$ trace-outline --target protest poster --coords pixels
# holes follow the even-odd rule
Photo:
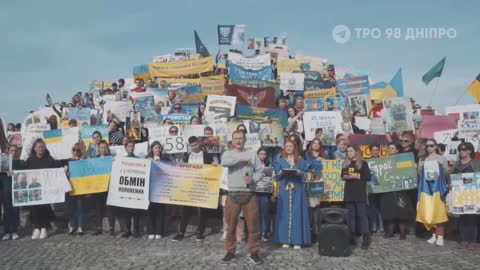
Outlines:
[[[288,46],[284,45],[276,44],[271,44],[269,45],[268,46],[268,50],[267,50],[270,54],[272,58],[277,59],[277,62],[281,60],[288,60],[289,58],[289,50]],[[285,71],[288,72],[294,71],[292,70],[290,71]]]
[[[421,132],[421,138],[434,138],[434,133],[438,131],[448,130],[457,128],[457,122],[454,116],[448,115],[422,115]]]
[[[15,170],[12,181],[12,200],[14,208],[15,207],[59,203],[63,203],[65,200],[65,193],[70,191],[71,189],[70,185],[66,176],[64,168],[57,168],[55,169]]]
[[[322,160],[322,171],[320,181],[324,183],[324,191],[319,195],[320,201],[325,202],[339,202],[343,201],[344,193],[344,182],[341,178],[341,173],[343,162],[343,160]]]
[[[236,107],[236,112],[238,119],[243,120],[250,120],[257,123],[267,123],[274,122],[278,123],[284,127],[288,127],[288,117],[286,112],[281,109],[270,109],[266,108],[254,107],[237,104]]]
[[[452,202],[453,210],[449,209],[452,213],[457,214],[480,214],[480,172],[476,172],[472,173],[454,174],[450,176],[451,178],[452,190],[451,188],[452,198]]]
[[[202,93],[202,89],[200,85],[189,85],[177,89],[176,93],[177,92],[175,100],[176,103],[188,103],[203,102],[204,100],[204,94]]]
[[[171,127],[176,127],[179,133],[175,135],[182,135],[183,130],[179,126],[173,125],[164,125],[162,126],[150,127],[148,128],[149,134],[149,142],[151,145],[154,141],[158,141],[163,144],[165,142],[165,138],[169,135],[169,131]],[[187,127],[188,125],[184,126]]]
[[[185,113],[168,113],[170,114],[162,115],[160,117],[160,121],[163,122],[167,119],[170,119],[174,125],[187,125],[190,123],[190,119],[193,117],[189,114]]]
[[[219,116],[221,117],[228,118],[229,116],[233,116],[235,112],[236,97],[234,96],[208,95],[205,112],[210,112],[221,115]]]
[[[139,113],[141,112],[132,111],[131,113],[130,111],[130,116],[126,118],[126,133],[127,137],[133,139],[131,140],[137,141],[141,140],[141,132],[143,116]]]
[[[233,64],[240,66],[242,68],[252,70],[259,70],[271,65],[271,61],[270,54],[258,55],[258,56],[246,58],[242,54],[233,52],[229,52],[228,55],[228,61]]]
[[[225,137],[221,136],[199,136],[198,139],[200,145],[202,150],[209,154],[220,154],[224,152],[225,150]]]
[[[72,154],[71,150],[75,143],[79,142],[79,127],[71,127],[73,128],[49,130],[44,131],[44,141],[48,150],[53,158],[59,160],[72,158]]]
[[[480,104],[467,104],[469,105],[448,106],[446,108],[446,114],[455,116],[457,120],[472,119],[479,119],[480,117]]]
[[[350,106],[350,110],[353,112],[358,112],[360,117],[367,117],[369,112],[370,104],[371,102],[368,94],[364,95],[348,96]]]
[[[129,101],[115,101],[113,102],[108,102],[104,104],[103,123],[107,123],[108,121],[108,115],[110,114],[115,118],[122,122],[125,122],[130,113],[133,109],[132,103]]]
[[[218,166],[199,164],[177,163],[173,163],[161,161],[152,162],[151,171],[150,201],[158,203],[189,206],[214,209],[218,208],[219,191],[223,168]]]
[[[136,79],[141,79],[145,81],[152,77],[151,76],[148,64],[143,64],[141,65],[133,66],[133,72],[132,70],[133,77],[136,81]]]
[[[337,87],[348,96],[359,95],[369,95],[369,83],[368,76],[364,75],[366,76],[362,76],[345,78],[337,80]]]
[[[386,134],[386,130],[385,125],[382,118],[373,118],[372,117],[370,126],[371,134],[378,135],[384,135]]]
[[[279,72],[280,80],[280,89],[285,90],[303,91],[304,89],[304,76],[306,76],[302,73],[293,73],[281,72],[280,74]]]
[[[460,138],[479,138],[480,136],[480,118],[476,118],[478,119],[467,119],[459,120],[458,123],[458,129],[459,133],[458,136]]]
[[[323,134],[330,134],[329,138],[330,137],[335,138],[336,134],[341,133],[342,131],[342,125],[343,119],[340,111],[331,111],[333,112],[326,111],[322,111],[318,112],[305,112],[303,117],[304,123],[305,139],[310,142],[315,136],[315,130],[319,128],[323,129]]]
[[[149,203],[150,172],[151,168],[151,161],[147,159],[132,158],[124,157],[116,157],[112,166],[112,172],[109,184],[107,201],[107,205],[127,208],[142,209],[148,209]]]
[[[202,77],[200,78],[200,82],[202,94],[203,97],[211,94],[212,95],[224,95],[225,93],[225,78],[222,74],[221,76],[216,76]]]
[[[440,175],[440,164],[435,160],[426,160],[423,165],[423,170],[425,177],[425,179],[430,181],[437,180]]]
[[[182,136],[166,136],[164,140],[163,147],[163,153],[165,154],[169,154],[186,153],[188,148],[187,147],[188,139]]]
[[[258,88],[242,86],[240,85],[230,84],[226,86],[227,90],[227,95],[236,97],[236,101],[240,104],[248,106],[267,108],[276,108],[275,99],[275,89],[272,87]]]
[[[101,135],[101,139],[106,141],[109,142],[109,138],[108,127],[107,125],[98,125],[94,126],[90,125],[91,126],[81,126],[80,129],[80,133],[81,139],[87,147],[92,143],[93,143],[93,139],[92,136],[94,132],[99,132]]]
[[[267,81],[274,80],[274,74],[272,70],[271,66],[267,66],[261,69],[256,70],[246,69],[234,64],[229,64],[228,70],[229,78],[229,79],[234,80],[248,79],[249,80],[265,80]]]
[[[66,119],[69,120],[76,120],[78,126],[86,125],[90,125],[91,123],[91,115],[90,108],[64,108],[63,111],[62,120]]]
[[[172,54],[165,54],[163,55],[155,56],[152,60],[152,62],[159,63],[170,62],[171,57],[172,59]]]
[[[135,147],[134,152],[135,155],[140,158],[144,158],[147,156],[148,152],[148,142],[144,142],[140,143],[135,143]],[[110,146],[109,148],[110,150],[110,154],[115,157],[126,157],[127,153],[125,149],[125,146],[121,145],[114,145],[116,146]]]
[[[111,156],[106,157],[85,159],[81,160],[69,161],[68,165],[69,171],[70,184],[72,188],[71,195],[78,195],[98,193],[108,191],[108,187],[111,174],[113,160]]]
[[[283,127],[277,123],[274,122],[270,124],[260,124],[260,129],[259,136],[260,134],[261,145],[267,147],[282,147],[283,149],[284,142]]]
[[[409,98],[399,97],[394,98],[384,99],[384,110],[386,110],[386,132],[394,132],[409,131],[414,130],[413,121],[413,114]]]
[[[361,134],[351,134],[349,137],[350,143],[353,145],[359,145],[362,152],[364,158],[371,158],[372,156],[370,146],[374,145],[378,145],[380,148],[380,156],[384,156],[388,155],[388,141],[387,141],[385,136],[383,135]]]
[[[267,47],[270,45],[275,45],[277,43],[277,39],[279,38],[276,37],[264,37],[264,46]]]
[[[329,97],[335,97],[337,92],[336,88],[334,87],[330,87],[332,88],[321,89],[309,90],[304,92],[304,98],[307,99],[317,99]],[[343,101],[343,96],[342,99]]]
[[[158,117],[156,112],[155,111],[155,102],[154,97],[155,96],[151,95],[150,96],[146,96],[140,97],[135,98],[135,110],[140,113],[144,120],[144,122],[154,122],[156,121]]]
[[[278,59],[277,62],[277,70],[278,74],[285,72],[289,73],[290,72],[297,71],[301,71],[300,64],[296,59]]]
[[[366,131],[369,131],[371,126],[371,121],[368,117],[364,117],[356,116],[355,119],[355,125],[359,128]]]
[[[208,126],[204,125],[185,125],[184,124],[182,133],[184,137],[188,139],[189,137],[194,136],[203,136],[204,134],[205,128]],[[213,133],[212,135],[214,135]]]
[[[342,111],[345,107],[344,98],[342,97],[326,97],[328,98],[324,98],[306,99],[304,101],[304,111]],[[308,90],[305,94],[309,92],[312,92]]]
[[[159,103],[160,101],[163,105],[163,106],[167,104],[168,96],[168,90],[164,88],[154,88],[148,87],[144,93],[130,93],[130,97],[131,95],[135,100],[135,97],[140,96],[144,96],[153,95],[155,105]],[[155,111],[158,115],[159,113],[156,109]]]
[[[187,60],[175,62],[161,63],[149,63],[149,71],[151,77],[170,77],[183,76],[208,72],[213,72],[213,58],[210,56],[206,57],[194,60]]]
[[[0,157],[0,164],[1,164],[0,168],[0,172],[5,172],[12,171],[12,155],[8,154],[1,154]]]
[[[248,87],[259,88],[264,88],[271,87],[275,89],[275,98],[279,97],[281,93],[281,90],[278,83],[270,81],[254,80],[242,79],[240,80],[230,80],[230,84],[235,85],[239,85]]]
[[[297,53],[295,59],[299,62],[304,65],[308,65],[308,70],[311,71],[315,71],[321,73],[323,73],[327,71],[326,63],[323,58],[318,57],[303,55],[299,53]]]
[[[258,150],[261,146],[261,142],[260,135],[257,133],[247,133],[246,136],[246,140],[244,148],[248,151],[250,151],[254,153],[257,153]]]
[[[417,173],[415,161],[413,153],[403,153],[384,157],[368,159],[367,162],[372,174],[371,180],[368,184],[369,193],[381,193],[404,190],[415,189],[417,186]]]
[[[217,26],[218,38],[218,44],[221,45],[231,45],[233,33],[234,31],[234,25],[219,25]]]
[[[232,37],[232,43],[231,45],[243,45],[245,38],[245,34],[246,28],[245,24],[235,24],[234,27],[234,29]]]
[[[50,125],[48,124],[44,124],[37,123],[33,124],[29,124],[26,130],[24,137],[22,134],[23,140],[23,145],[21,154],[20,158],[21,160],[25,160],[29,157],[31,148],[32,148],[33,144],[36,139],[43,139],[44,137],[44,131],[50,130]]]
[[[318,80],[320,81],[306,79],[305,81],[304,79],[304,91],[310,91],[320,89],[330,89],[333,87],[335,87],[335,83],[334,81],[326,80]]]

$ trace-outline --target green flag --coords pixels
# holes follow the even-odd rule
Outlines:
[[[196,50],[198,54],[199,54],[203,57],[207,57],[210,56],[210,53],[209,53],[207,48],[205,47],[203,43],[200,39],[198,33],[195,31],[194,30],[195,38]]]
[[[442,60],[435,65],[427,72],[422,76],[422,80],[427,86],[434,78],[439,77],[440,77],[443,71],[444,66],[445,64],[446,58],[445,56]]]

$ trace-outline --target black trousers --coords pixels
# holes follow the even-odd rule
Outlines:
[[[50,205],[46,204],[48,205],[39,205],[31,206],[30,209],[30,214],[31,222],[32,224],[35,229],[47,228],[51,225],[49,223],[54,220],[54,216],[53,211],[50,206]]]
[[[208,209],[204,208],[186,206],[182,206],[180,210],[181,216],[180,224],[179,233],[184,234],[190,218],[193,214],[197,214],[199,222],[197,229],[197,233],[201,233],[203,234],[205,230],[206,220],[206,216]]]
[[[156,235],[165,236],[165,212],[166,212],[164,204],[156,203],[151,202],[148,209],[148,222],[147,226],[148,234],[152,235]]]
[[[12,200],[12,193],[11,189],[4,188],[3,193],[3,204],[4,210],[3,221],[5,233],[17,233],[18,228],[19,224],[19,207],[13,207]]]
[[[143,211],[138,209],[124,208],[119,208],[123,215],[125,231],[130,232],[132,231],[132,219],[133,221],[133,231],[136,233],[140,233],[140,218],[143,213]]]
[[[115,219],[118,215],[117,210],[118,212],[117,207],[111,206],[107,206],[106,203],[107,197],[107,193],[105,192],[101,192],[103,193],[98,193],[93,195],[94,205],[95,203],[95,225],[97,230],[102,229],[103,225],[103,219],[105,215],[106,211],[107,213],[109,223],[109,227],[110,229],[114,229],[115,225]]]

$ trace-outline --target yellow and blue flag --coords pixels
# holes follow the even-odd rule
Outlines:
[[[467,89],[466,92],[468,93],[474,97],[477,103],[480,103],[480,73],[470,85]]]
[[[403,96],[403,82],[402,69],[400,68],[393,77],[389,83],[384,82],[380,82],[370,85],[370,95],[372,100],[382,101],[387,98],[398,97]]]
[[[426,228],[430,229],[437,225],[448,221],[445,199],[446,193],[448,192],[448,188],[445,174],[442,166],[439,164],[439,177],[435,180],[426,180],[423,167],[418,188],[418,195],[417,210],[416,221],[423,223]]]
[[[412,159],[412,155],[395,155],[395,160],[396,168],[400,168],[398,169],[405,168],[409,168],[414,167],[413,161]]]
[[[54,129],[56,130],[52,130],[44,131],[44,141],[46,145],[50,144],[62,142],[62,133],[63,135],[62,129]]]
[[[72,187],[71,195],[79,195],[106,192],[108,189],[112,168],[112,157],[100,157],[102,158],[97,158],[74,161],[69,161],[69,180]]]

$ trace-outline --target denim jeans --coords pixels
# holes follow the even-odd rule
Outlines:
[[[360,219],[361,225],[361,229],[363,234],[367,234],[369,232],[368,221],[367,213],[366,208],[366,203],[364,202],[346,202],[346,206],[347,206],[350,225],[350,229],[353,234],[356,230],[356,226],[357,218]]]
[[[84,228],[84,213],[83,204],[84,199],[82,195],[79,195],[73,196],[67,193],[66,198],[69,214],[69,224],[72,228],[76,228],[80,227]]]
[[[259,233],[266,234],[270,232],[270,198],[271,194],[265,193],[256,193],[257,203],[257,214],[258,212],[257,230]]]

